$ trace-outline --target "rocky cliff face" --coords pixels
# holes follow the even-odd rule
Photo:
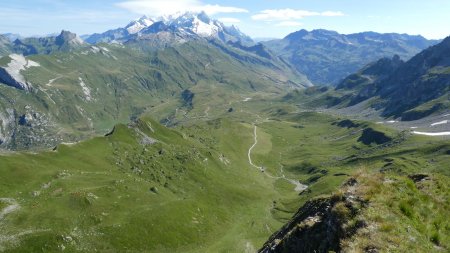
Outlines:
[[[347,189],[342,196],[335,195],[328,198],[321,198],[309,201],[295,214],[291,221],[270,237],[270,238],[259,251],[260,253],[285,252],[310,252],[325,253],[330,251],[341,252],[341,240],[352,236],[360,228],[365,226],[364,222],[357,222],[351,225],[347,224],[349,219],[356,216],[360,209],[364,207],[365,203],[355,192],[355,187],[358,183],[355,179],[351,179],[343,186]]]

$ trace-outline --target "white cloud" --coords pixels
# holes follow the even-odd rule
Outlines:
[[[296,10],[287,8],[289,9],[274,9],[264,10],[259,13],[252,16],[252,20],[269,21],[280,21],[297,20],[302,19],[306,17],[317,16],[325,16],[329,17],[334,16],[343,16],[344,14],[339,11],[332,11],[318,12],[303,10]]]
[[[191,11],[196,12],[205,11],[207,14],[212,15],[220,13],[238,13],[249,12],[245,9],[236,7],[226,6],[205,4],[198,0],[130,0],[128,1],[120,2],[115,5],[135,13],[148,15],[151,16],[160,16],[173,14],[178,12],[182,12]]]
[[[211,5],[207,4],[209,5],[205,5],[194,7],[193,8],[194,11],[205,11],[207,14],[212,15],[220,13],[246,13],[249,11],[247,10],[242,8],[225,6],[215,5]]]
[[[302,25],[302,23],[295,21],[282,21],[284,22],[280,22],[276,24],[275,25],[275,26],[282,27],[298,27]]]
[[[223,23],[228,24],[236,24],[241,22],[242,21],[236,18],[225,17],[223,18],[222,18],[217,19]]]
[[[339,11],[324,11],[326,12],[322,12],[321,15],[321,16],[334,17],[341,16],[345,16],[345,14]]]

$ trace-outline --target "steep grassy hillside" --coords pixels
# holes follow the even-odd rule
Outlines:
[[[259,252],[327,252],[331,250],[338,252],[407,252],[412,250],[416,252],[444,252],[449,250],[449,224],[448,220],[449,180],[448,175],[436,174],[412,174],[408,176],[390,172],[369,172],[362,170],[345,183],[336,193],[329,197],[322,197],[307,202],[296,214],[293,219],[271,238]]]
[[[7,252],[73,250],[89,251],[96,250],[102,251],[121,250],[159,252],[163,251],[180,252],[196,252],[200,249],[212,252],[225,250],[242,251],[245,247],[260,244],[271,230],[281,225],[270,214],[271,199],[281,196],[271,188],[270,179],[249,168],[246,163],[246,150],[251,141],[251,132],[245,126],[231,125],[226,131],[243,137],[236,141],[220,139],[220,146],[233,147],[233,150],[216,150],[208,148],[197,140],[182,133],[166,129],[153,121],[139,121],[131,127],[117,125],[112,133],[106,137],[93,139],[74,146],[60,145],[55,151],[38,154],[25,154],[1,156],[2,183],[1,192],[2,202],[7,211],[3,211],[0,247]]]
[[[1,58],[0,63],[4,70],[1,78],[0,93],[2,97],[0,104],[0,146],[15,149],[19,149],[53,145],[62,141],[73,141],[95,133],[106,133],[115,123],[126,122],[140,115],[145,111],[154,107],[165,108],[165,112],[157,114],[157,119],[164,119],[178,107],[182,105],[181,96],[183,91],[199,84],[206,84],[212,89],[225,92],[216,96],[225,96],[230,93],[250,94],[255,92],[280,93],[291,87],[301,87],[310,83],[281,62],[265,58],[220,44],[211,44],[205,41],[194,41],[161,50],[154,50],[144,43],[125,46],[109,45],[93,46],[69,53],[56,53],[49,55],[33,55],[19,62],[9,57]],[[14,69],[23,69],[19,72],[15,73]]]
[[[172,118],[184,122],[172,131],[147,118],[140,119],[129,125],[117,125],[109,135],[74,144],[61,144],[53,151],[38,153],[6,153],[0,156],[0,179],[1,217],[0,248],[6,252],[74,250],[104,252],[118,250],[158,252],[253,252],[262,245],[270,235],[288,221],[299,207],[312,198],[333,192],[362,166],[387,173],[406,174],[422,171],[447,175],[446,167],[449,161],[449,141],[429,142],[433,139],[412,136],[370,123],[345,120],[317,113],[297,113],[294,108],[281,103],[269,104],[264,96],[234,101],[231,106],[232,110],[217,116],[215,108],[200,107],[202,96],[194,96],[192,110]],[[204,110],[201,118],[195,118],[194,110]]]

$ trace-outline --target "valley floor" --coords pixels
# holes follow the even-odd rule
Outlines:
[[[178,107],[175,111],[159,106],[145,113],[152,116],[164,112],[168,128],[145,116],[128,125],[118,124],[108,136],[95,138],[72,145],[60,144],[54,151],[9,153],[0,155],[0,225],[0,251],[11,252],[61,251],[102,252],[118,251],[143,252],[253,252],[262,247],[268,238],[290,220],[301,206],[313,199],[330,195],[362,168],[369,173],[384,173],[391,176],[427,173],[444,184],[449,175],[450,145],[449,140],[415,135],[393,129],[388,125],[347,119],[346,117],[314,112],[301,112],[294,106],[270,100],[263,95],[257,94],[251,98],[231,95],[212,102],[210,92],[199,85],[193,108]],[[426,241],[426,249],[433,246],[448,249],[448,225],[445,220],[428,220],[424,229],[417,227],[417,238]],[[398,213],[398,219],[415,223],[421,216],[409,215]],[[378,194],[374,203],[381,205],[382,194]],[[433,222],[439,222],[439,228],[432,229]],[[409,243],[400,241],[399,250]],[[447,188],[433,189],[441,194]],[[414,209],[413,213],[421,213],[421,209]],[[383,136],[382,144],[376,136]]]

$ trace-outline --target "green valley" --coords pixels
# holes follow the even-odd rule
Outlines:
[[[4,213],[0,246],[6,252],[71,250],[69,251],[109,251],[114,249],[122,251],[173,252],[236,252],[253,251],[260,247],[269,236],[291,218],[299,206],[315,197],[330,194],[355,173],[363,168],[369,171],[382,171],[388,175],[426,173],[445,178],[449,176],[444,167],[450,162],[448,141],[429,142],[429,138],[414,136],[365,122],[353,122],[314,112],[297,112],[296,108],[274,103],[260,111],[254,109],[268,104],[266,98],[255,98],[248,101],[233,101],[233,112],[224,111],[220,117],[214,117],[214,109],[201,120],[190,118],[190,113],[184,116],[185,122],[171,130],[144,116],[129,125],[118,124],[110,134],[75,144],[60,144],[55,150],[36,153],[6,154],[1,155],[1,193]],[[364,129],[371,129],[390,138],[385,143],[375,144],[363,143]],[[264,167],[264,172],[250,165],[247,156],[255,138],[253,125],[256,125],[257,142],[250,154],[254,164]],[[306,185],[308,188],[299,194],[290,180]],[[445,236],[445,229],[436,236]],[[418,233],[430,236],[426,230]],[[195,99],[193,107],[203,111],[197,106]]]
[[[42,1],[42,6],[53,6],[52,12],[35,24],[22,24],[16,8],[28,9],[23,3],[8,3],[3,11],[23,29],[55,19],[70,27],[102,27],[110,18],[119,23],[126,11],[147,14],[125,26],[80,36],[65,30],[57,34],[26,37],[8,32],[0,35],[0,252],[246,252],[312,252],[448,252],[450,248],[449,198],[450,194],[450,36],[442,40],[397,33],[360,32],[347,35],[324,29],[296,31],[283,38],[257,43],[233,24],[246,20],[255,34],[266,29],[278,34],[302,21],[341,18],[346,26],[356,17],[340,11],[309,11],[289,8],[258,11],[212,3],[207,0],[191,1],[124,1],[105,8],[97,1],[62,2]],[[90,11],[81,11],[77,6],[90,5]],[[36,8],[33,12],[42,13],[43,9],[25,1]]]

